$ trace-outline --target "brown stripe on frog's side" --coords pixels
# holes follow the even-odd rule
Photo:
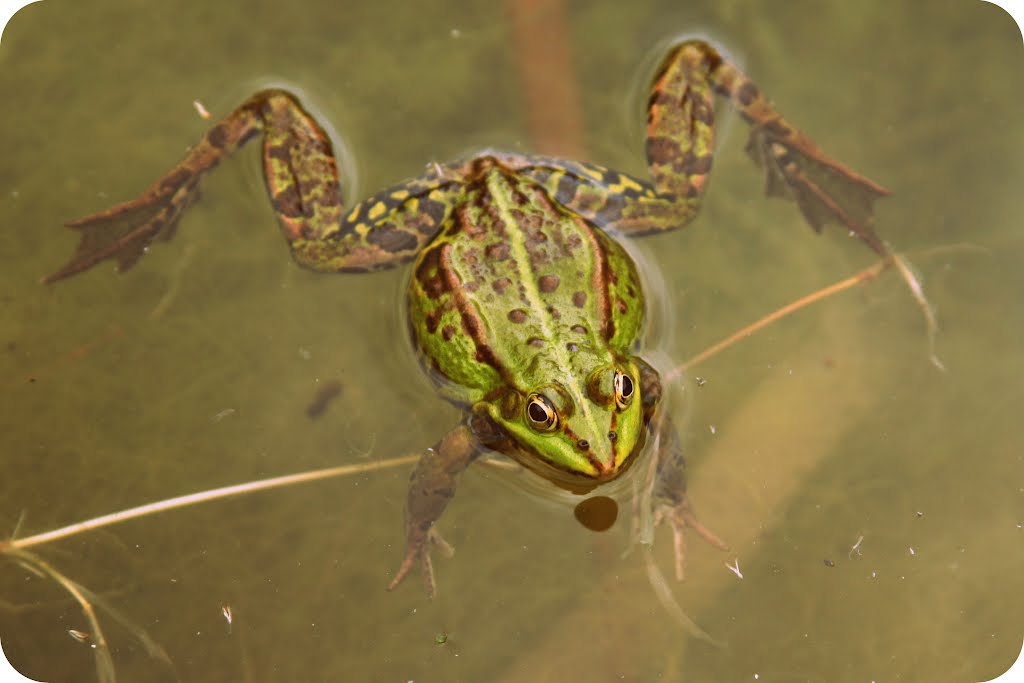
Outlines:
[[[602,237],[607,241],[607,237],[597,235],[594,228],[578,217],[575,217],[581,232],[590,243],[590,253],[594,255],[592,263],[591,287],[590,294],[594,298],[596,312],[598,313],[597,328],[605,341],[610,340],[616,331],[611,314],[611,303],[609,295],[609,284],[608,279],[610,274],[605,246],[602,242]],[[586,292],[578,304],[574,293],[573,303],[578,307],[585,305],[587,296]]]
[[[454,309],[446,283],[442,274],[441,247],[433,247],[424,251],[416,269],[413,275],[420,286],[425,299],[438,304],[425,312],[424,319],[424,327],[429,334],[436,334],[443,318]],[[444,341],[449,341],[454,333],[454,329],[443,335]],[[452,328],[449,323],[445,328]]]
[[[496,370],[508,386],[514,386],[513,379],[508,369],[498,358],[488,340],[485,326],[472,302],[468,300],[464,292],[464,283],[452,266],[451,259],[451,244],[444,243],[433,249],[438,252],[437,261],[439,274],[443,281],[447,293],[452,297],[454,305],[461,317],[463,330],[473,342],[476,348],[475,360],[491,367]]]

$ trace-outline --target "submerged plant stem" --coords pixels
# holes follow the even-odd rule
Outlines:
[[[47,543],[96,529],[153,514],[196,504],[309,482],[402,466],[416,461],[420,455],[409,455],[386,460],[327,468],[260,480],[193,493],[140,506],[79,522],[46,532],[23,538],[0,542],[0,553],[23,549]]]
[[[934,346],[938,328],[937,319],[918,279],[911,270],[907,262],[900,254],[891,253],[883,259],[849,277],[790,302],[751,324],[745,326],[682,363],[666,374],[665,381],[670,382],[680,379],[687,371],[764,328],[793,313],[855,286],[872,281],[890,267],[895,265],[925,319],[930,362],[944,372],[945,368],[935,352]]]
[[[797,299],[754,322],[740,329],[687,360],[665,375],[666,382],[678,380],[689,370],[745,338],[750,336],[777,321],[801,309],[852,287],[872,280],[893,264],[893,258],[886,258],[847,278]]]
[[[33,553],[21,549],[0,546],[0,552],[6,552],[29,570],[50,578],[68,593],[79,605],[90,629],[89,636],[91,640],[95,657],[98,680],[102,683],[115,683],[116,677],[111,652],[92,603],[88,598],[86,590],[44,560]]]

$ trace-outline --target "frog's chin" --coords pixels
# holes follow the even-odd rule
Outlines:
[[[526,468],[558,487],[576,495],[586,495],[598,487],[617,479],[630,469],[639,456],[643,446],[643,442],[638,442],[630,454],[618,468],[610,469],[594,475],[570,470],[559,466],[545,459],[535,452],[519,447],[510,452],[504,453]]]

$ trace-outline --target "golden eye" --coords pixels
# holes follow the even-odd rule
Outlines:
[[[539,394],[532,394],[529,398],[526,405],[526,414],[529,422],[534,429],[545,432],[554,430],[557,426],[558,422],[558,415],[553,407],[546,398]]]
[[[633,380],[627,375],[617,370],[614,379],[614,396],[616,406],[620,409],[624,409],[630,404],[635,392]]]

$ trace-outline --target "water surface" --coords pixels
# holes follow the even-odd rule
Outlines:
[[[470,469],[440,527],[459,550],[452,560],[437,559],[440,597],[430,604],[415,577],[392,594],[382,590],[401,559],[406,467],[176,511],[38,548],[42,556],[113,606],[164,648],[180,680],[562,681],[979,681],[1003,672],[1021,647],[1024,503],[1020,193],[1024,147],[1021,35],[1007,15],[988,3],[813,3],[568,3],[567,14],[589,159],[642,174],[642,67],[656,45],[680,34],[700,33],[724,45],[788,116],[831,153],[895,191],[879,208],[879,233],[914,263],[942,322],[936,346],[947,372],[929,364],[924,323],[902,283],[892,274],[787,320],[700,367],[677,390],[669,407],[686,430],[693,500],[704,520],[734,546],[727,554],[693,541],[687,582],[670,586],[677,601],[724,649],[688,638],[655,598],[640,552],[621,559],[628,535],[625,519],[602,536],[581,529],[566,506],[521,490],[504,471]],[[459,419],[456,410],[435,398],[410,352],[400,310],[403,270],[353,277],[310,275],[290,263],[262,188],[255,149],[211,175],[177,236],[120,277],[107,266],[53,287],[37,284],[72,252],[75,237],[60,224],[132,196],[171,165],[208,125],[191,109],[194,98],[221,116],[256,87],[274,83],[300,89],[340,136],[350,197],[364,195],[440,161],[486,146],[531,150],[505,8],[461,3],[337,2],[251,3],[244,12],[218,3],[48,2],[19,12],[0,45],[4,155],[0,158],[1,528],[23,536],[152,500],[267,476],[420,452]],[[871,253],[835,229],[816,239],[790,205],[761,196],[761,180],[744,155],[745,127],[723,108],[719,153],[703,214],[688,230],[635,242],[648,267],[660,271],[651,359],[667,368],[776,306],[870,265]],[[0,641],[22,672],[47,681],[90,680],[93,654],[66,632],[89,629],[75,604],[48,582],[7,561],[0,565]],[[120,680],[174,680],[175,674],[101,611]],[[343,394],[314,422],[303,412],[323,382],[341,381]],[[670,575],[671,543],[662,529],[653,560]],[[724,567],[738,558],[742,579]]]

